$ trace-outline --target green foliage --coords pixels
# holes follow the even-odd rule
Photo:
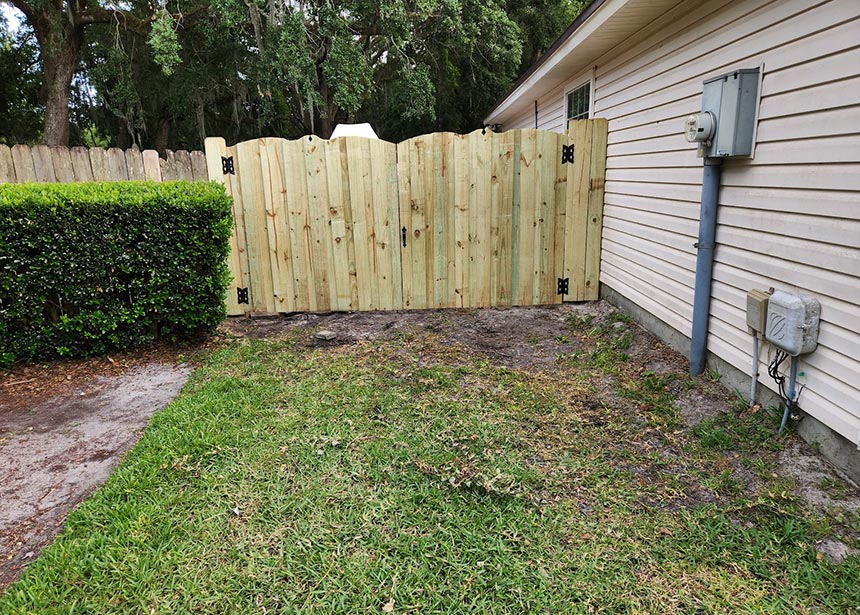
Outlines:
[[[41,76],[38,69],[38,50],[29,29],[23,28],[13,31],[9,29],[4,16],[0,12],[0,143],[12,145],[18,143],[30,143],[36,140],[40,134],[43,115],[38,99],[38,94],[41,83]]]
[[[507,0],[505,4],[507,13],[519,26],[523,43],[520,67],[520,72],[525,70],[542,55],[573,21],[580,12],[590,3],[586,0]]]
[[[172,17],[164,8],[157,15],[153,22],[148,41],[152,49],[155,61],[161,68],[163,73],[168,76],[172,74],[177,66],[181,61],[179,54],[181,48],[176,31],[176,27]]]
[[[433,131],[468,132],[481,126],[483,117],[526,65],[561,33],[584,4],[581,0],[409,0],[342,0],[309,0],[299,3],[270,3],[240,0],[168,0],[162,4],[131,0],[119,7],[100,0],[97,5],[119,10],[126,16],[86,25],[80,60],[82,69],[71,85],[71,144],[104,144],[125,148],[135,144],[143,148],[200,149],[206,135],[220,135],[229,142],[274,135],[292,138],[309,133],[327,136],[338,122],[369,121],[383,138],[394,141]],[[4,53],[0,66],[10,103],[0,118],[0,141],[34,142],[41,134],[42,110],[37,95],[41,79],[37,45],[19,46],[22,54]],[[40,1],[48,16],[60,23],[66,18],[62,10]]]
[[[219,185],[195,182],[127,182],[109,183],[0,185],[0,364],[16,359],[91,355],[151,342],[156,336],[176,337],[215,327],[225,316],[224,295],[229,273],[226,264],[231,221],[230,200]]]

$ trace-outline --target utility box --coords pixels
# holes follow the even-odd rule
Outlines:
[[[771,344],[793,356],[812,352],[817,346],[821,308],[819,301],[815,298],[792,294],[782,291],[776,291],[770,298],[768,304],[766,331],[766,338]]]
[[[760,75],[760,68],[742,69],[703,81],[702,112],[713,114],[715,121],[715,127],[711,138],[701,143],[698,151],[699,157],[721,157],[748,156],[752,154]]]
[[[771,294],[768,292],[754,289],[747,292],[747,308],[746,313],[747,325],[752,332],[757,335],[764,335],[766,328],[768,309],[768,304]]]

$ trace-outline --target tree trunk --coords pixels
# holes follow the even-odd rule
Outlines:
[[[171,120],[167,118],[161,118],[153,143],[153,148],[158,152],[161,157],[165,156],[169,140],[171,125]]]
[[[68,24],[61,30],[51,28],[51,31],[39,33],[39,29],[36,31],[40,47],[43,72],[43,84],[41,92],[42,101],[45,106],[45,122],[42,142],[49,146],[69,146],[69,119],[70,115],[69,104],[71,84],[73,77],[79,66],[83,29]]]

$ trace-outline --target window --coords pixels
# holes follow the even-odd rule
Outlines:
[[[568,93],[566,99],[566,116],[567,120],[588,119],[590,108],[590,82],[587,82]]]

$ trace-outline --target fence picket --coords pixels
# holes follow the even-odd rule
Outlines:
[[[574,164],[568,164],[567,175],[568,190],[567,197],[567,208],[564,257],[565,263],[563,277],[569,278],[569,289],[572,297],[585,297],[585,267],[588,215],[587,206],[590,181],[592,122],[583,120],[569,122],[568,134],[574,149]]]
[[[331,226],[332,244],[333,281],[335,288],[335,301],[332,308],[341,311],[347,311],[355,309],[357,298],[357,287],[354,283],[355,263],[351,224],[352,220],[348,180],[348,170],[343,139],[325,144],[326,179],[329,196],[329,218]]]
[[[93,181],[94,178],[91,161],[90,154],[87,148],[81,147],[73,147],[70,151],[70,156],[75,177],[75,181]]]
[[[332,283],[334,276],[329,274],[339,264],[333,262],[330,254],[332,238],[329,222],[329,202],[325,154],[324,149],[325,143],[322,139],[301,139],[302,149],[300,154],[305,162],[305,179],[307,187],[308,225],[306,234],[308,245],[309,261],[313,274],[316,311],[329,312],[336,301],[336,286]]]
[[[130,148],[125,151],[125,157],[127,168],[127,173],[129,180],[134,180],[141,181],[146,179],[141,151],[135,148]]]
[[[585,276],[584,300],[597,300],[599,296],[599,281],[602,227],[608,131],[608,122],[604,117],[592,120],[591,162],[587,208],[588,228],[586,237]]]
[[[144,173],[147,180],[159,182],[163,181],[161,169],[161,161],[158,155],[158,153],[152,150],[146,150],[142,152],[142,156],[144,168]],[[219,158],[217,169],[221,170],[220,160]]]
[[[52,164],[54,169],[56,181],[64,183],[75,182],[75,176],[69,148],[59,146],[50,148],[51,152]]]
[[[110,171],[107,151],[101,148],[91,148],[89,151],[90,162],[92,169],[93,179],[97,181],[110,181]]]
[[[260,145],[261,165],[265,203],[268,220],[267,228],[270,250],[270,262],[272,274],[273,290],[277,311],[286,312],[296,311],[291,264],[291,249],[289,245],[289,233],[286,220],[287,212],[283,175],[282,152],[279,141],[275,139],[268,139]]]
[[[16,177],[19,183],[36,182],[36,173],[30,148],[20,144],[12,147],[11,152],[15,170]]]
[[[54,183],[57,181],[54,171],[54,167],[50,149],[44,145],[39,145],[31,147],[31,152],[35,171],[36,181]]]
[[[126,159],[124,151],[118,148],[111,148],[107,150],[108,173],[108,180],[115,181],[125,181],[129,180]]]
[[[15,171],[11,148],[4,144],[0,144],[0,183],[15,183],[17,178]]]

